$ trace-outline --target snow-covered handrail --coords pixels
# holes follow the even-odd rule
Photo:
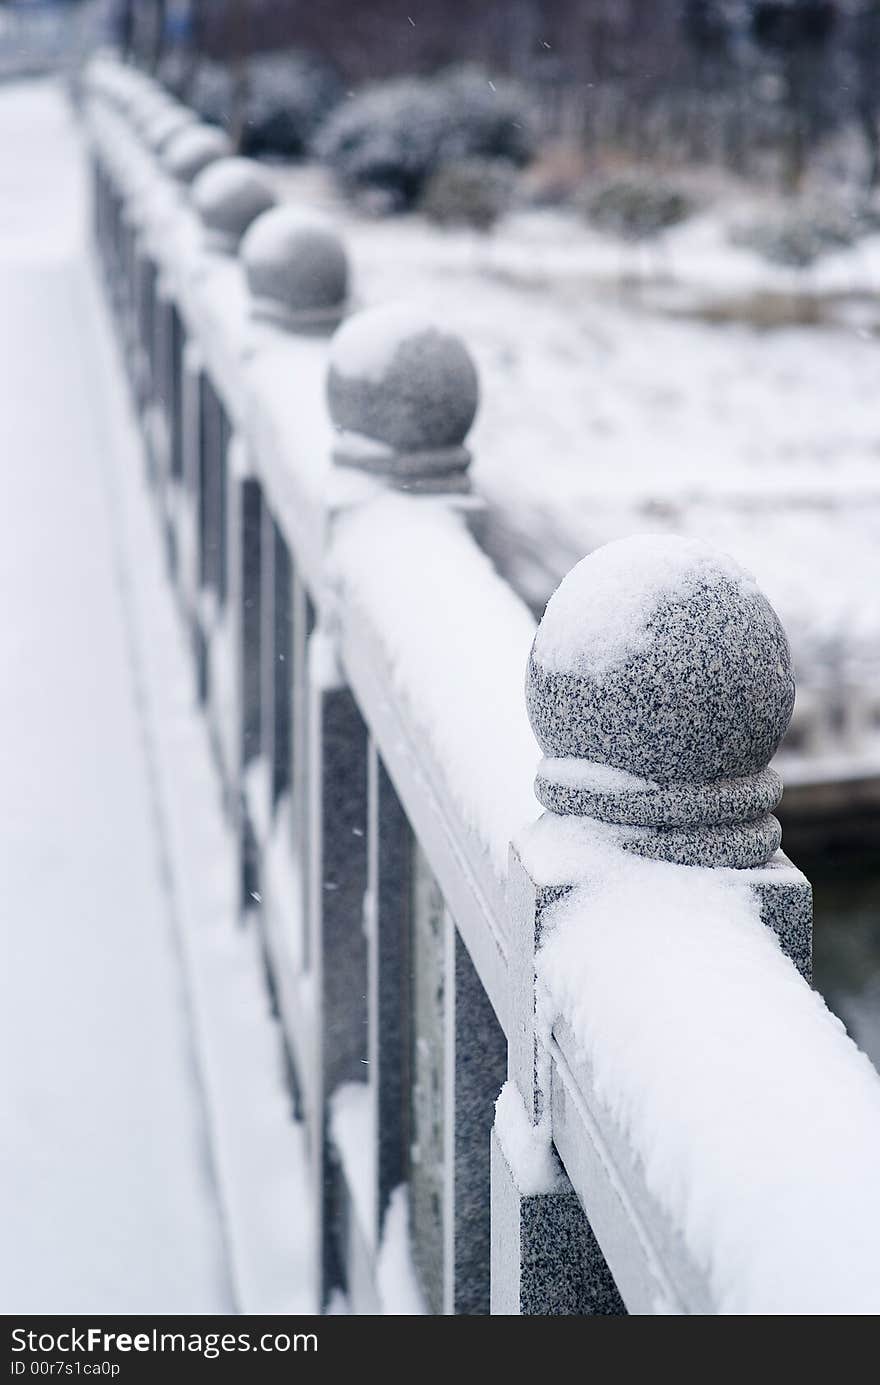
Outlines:
[[[677,540],[613,544],[574,569],[538,627],[480,549],[483,507],[470,488],[467,436],[477,403],[477,377],[465,346],[442,326],[399,306],[351,315],[348,256],[334,227],[298,209],[276,207],[268,179],[136,73],[105,62],[89,74],[86,105],[96,169],[96,233],[142,419],[154,495],[240,858],[243,911],[258,922],[314,1170],[322,1294],[344,1282],[364,1312],[380,1309],[390,1226],[399,1226],[407,1187],[411,1248],[430,1310],[486,1312],[498,1313],[877,1311],[870,1255],[880,1236],[880,1210],[870,1170],[880,1144],[880,1081],[810,989],[810,886],[779,851],[778,778],[767,766],[792,713],[787,641],[760,591],[725,558]]]
[[[684,540],[636,538],[601,548],[571,571],[551,601],[533,646],[526,686],[533,726],[544,753],[535,788],[548,812],[519,837],[510,868],[514,914],[520,919],[518,991],[531,1015],[512,1043],[512,1088],[499,1112],[495,1173],[500,1207],[543,1192],[553,1204],[555,1169],[548,1160],[542,1189],[529,1173],[530,1148],[509,1112],[518,1098],[561,1157],[627,1307],[635,1312],[740,1313],[877,1312],[880,1300],[873,1250],[880,1227],[880,1200],[868,1174],[880,1148],[880,1078],[809,986],[810,889],[779,851],[779,825],[771,814],[782,788],[768,764],[790,717],[794,691],[786,639],[765,597],[729,559]],[[515,1171],[524,1145],[527,1162],[521,1190]],[[498,1274],[502,1294],[516,1276]]]

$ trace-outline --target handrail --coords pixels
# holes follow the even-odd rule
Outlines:
[[[380,1072],[366,1074],[378,1145],[376,1227],[362,1227],[356,1255],[379,1245],[391,1190],[406,1174],[399,1114],[406,1079],[424,1147],[410,1168],[414,1244],[437,1311],[485,1311],[488,1306],[488,1132],[506,1066],[528,1138],[500,1111],[492,1132],[492,1302],[497,1312],[765,1312],[876,1311],[877,1284],[861,1257],[865,1235],[880,1238],[880,1207],[866,1170],[880,1143],[880,1080],[809,993],[810,887],[778,850],[777,779],[766,767],[789,722],[792,688],[786,641],[766,600],[728,560],[685,546],[626,553],[625,599],[656,634],[648,656],[636,636],[618,673],[616,645],[630,638],[600,567],[569,577],[537,632],[523,605],[492,570],[479,545],[481,506],[465,484],[468,399],[458,433],[421,437],[418,428],[443,427],[461,399],[427,400],[414,422],[386,417],[392,377],[343,374],[361,347],[253,322],[241,264],[206,254],[193,208],[133,130],[135,97],[156,99],[147,80],[106,64],[89,75],[87,117],[98,170],[99,244],[133,349],[155,349],[132,316],[132,255],[159,269],[159,299],[179,314],[187,343],[184,490],[205,460],[198,389],[213,389],[234,438],[216,465],[224,497],[212,539],[230,547],[232,616],[194,622],[202,669],[214,651],[237,687],[234,719],[222,728],[224,789],[242,844],[245,875],[268,849],[260,814],[248,811],[245,675],[261,660],[260,754],[275,753],[265,725],[277,715],[272,623],[257,631],[246,594],[255,581],[263,603],[278,599],[271,555],[276,529],[292,567],[293,682],[283,690],[295,709],[294,854],[303,893],[298,905],[267,901],[267,937],[300,919],[315,1012],[300,1013],[289,975],[275,978],[314,1158],[325,1291],[345,1273],[334,1238],[326,1108],[336,1087],[363,1078],[365,1027]],[[637,1117],[668,1089],[658,1082],[645,1094],[619,1057],[634,1047],[647,1085],[654,1075],[634,1036],[642,1022],[675,1073],[688,1041],[705,1046],[716,1081],[736,1092],[735,1119],[712,1106],[719,1138],[767,1139],[773,1177],[796,1165],[802,1201],[824,1197],[832,1175],[859,1188],[861,1216],[846,1195],[810,1237],[760,1204],[768,1186],[752,1157],[749,1187],[737,1187],[735,1165],[708,1157],[698,1121],[712,1088],[696,1083],[661,1112],[686,1176],[705,1200],[696,1210],[672,1174],[658,1175],[650,1131]],[[615,917],[611,877],[648,920],[673,879],[678,911],[658,941],[657,976],[700,996],[701,1029],[691,1036],[689,1014],[653,1006],[643,966],[644,1006],[610,1006],[598,1033],[565,983],[589,962],[595,994],[620,984],[632,918]],[[747,959],[768,1046],[790,1015],[809,1048],[790,1057],[791,1096],[784,1121],[762,1104],[763,1127],[749,1125],[748,1081],[759,1091],[768,1055],[742,1044],[747,992],[735,968]],[[805,1150],[825,1068],[843,1081],[855,1142],[816,1165]],[[443,997],[402,1000],[410,947],[436,953]],[[183,552],[186,508],[160,457],[157,492],[172,551]],[[465,349],[432,339],[443,387],[470,389]],[[529,717],[544,752],[536,789],[546,814],[523,831],[537,759],[519,683],[528,662]],[[738,1244],[720,1210],[739,1200],[753,1241]],[[861,1269],[819,1280],[815,1258],[847,1257]],[[426,860],[437,894],[412,895],[416,853]],[[583,627],[579,615],[599,589],[607,606],[603,625]],[[425,612],[420,631],[395,611],[395,589]],[[774,1287],[762,1238],[770,1225],[784,1275]],[[443,1206],[443,1226],[432,1228],[420,1179]],[[445,708],[438,668],[461,692],[455,709]],[[715,886],[726,881],[736,902],[732,916]],[[423,492],[390,497],[403,476]],[[692,916],[716,896],[723,902],[712,917]],[[351,864],[333,832],[351,833]],[[526,1146],[546,1153],[537,1177]],[[425,640],[433,659],[406,658]],[[577,936],[593,939],[586,963]],[[145,418],[157,409],[148,384]],[[397,1058],[380,1053],[384,1033]]]

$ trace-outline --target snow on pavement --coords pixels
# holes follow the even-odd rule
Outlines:
[[[55,87],[35,85],[0,92],[0,475],[0,623],[4,653],[0,695],[0,1016],[0,1104],[4,1132],[0,1150],[0,1302],[4,1312],[226,1312],[234,1305],[186,995],[148,770],[143,729],[103,471],[123,463],[109,448],[101,378],[95,379],[94,339],[104,329],[90,287],[83,235],[84,169],[69,107]]]

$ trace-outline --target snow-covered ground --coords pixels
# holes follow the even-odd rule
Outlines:
[[[86,248],[84,162],[70,106],[52,85],[28,85],[0,91],[0,487],[0,627],[5,655],[0,691],[0,1025],[0,1245],[0,1303],[6,1313],[312,1311],[306,1271],[310,1233],[301,1136],[291,1118],[275,1027],[268,1014],[254,937],[235,928],[233,874],[216,863],[235,859],[214,803],[212,773],[145,493],[137,435],[126,412],[120,368]]]
[[[345,233],[353,264],[355,298],[362,304],[414,299],[463,335],[479,366],[482,403],[472,435],[475,480],[492,505],[499,531],[494,544],[519,588],[538,610],[566,571],[593,546],[635,530],[672,530],[715,542],[752,570],[776,606],[791,636],[800,678],[822,677],[844,647],[857,668],[880,669],[880,433],[877,421],[878,338],[875,333],[880,285],[880,236],[873,236],[801,273],[772,266],[727,242],[721,217],[709,210],[670,234],[662,251],[628,248],[591,230],[570,212],[522,212],[510,218],[491,236],[434,228],[419,216],[374,220],[347,208],[319,168],[279,172],[281,192],[301,205],[330,210]],[[755,295],[801,295],[813,302],[846,298],[846,308],[833,322],[760,330],[747,321],[705,321],[704,309],[746,302]],[[640,289],[620,284],[638,268],[644,274]]]

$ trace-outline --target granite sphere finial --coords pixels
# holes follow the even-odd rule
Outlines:
[[[768,766],[788,727],[795,698],[788,641],[776,614],[752,578],[729,557],[700,542],[672,536],[636,535],[598,548],[571,571],[551,599],[535,638],[526,675],[527,708],[533,730],[544,755],[535,786],[540,803],[551,812],[598,819],[621,828],[621,844],[633,852],[688,864],[750,866],[766,862],[779,846],[781,831],[771,812],[782,794],[779,778]]]
[[[160,156],[170,141],[182,131],[197,125],[200,121],[195,112],[183,105],[173,102],[165,109],[160,111],[146,126],[144,132],[145,142],[154,153]]]
[[[174,108],[175,102],[162,89],[149,86],[138,92],[128,108],[128,116],[132,126],[144,141],[148,143],[148,132],[157,120],[168,115]]]
[[[276,199],[268,178],[258,164],[246,158],[232,157],[216,160],[197,175],[192,186],[192,201],[204,224],[209,247],[231,254],[238,250],[242,236],[256,218],[275,204]]]
[[[386,475],[405,488],[463,490],[470,454],[463,444],[476,413],[479,396],[478,378],[473,360],[461,339],[426,313],[409,305],[391,305],[362,311],[349,318],[333,337],[328,376],[328,404],[339,438],[334,455],[336,462]]]
[[[167,172],[177,181],[183,184],[191,184],[202,171],[213,163],[232,154],[232,144],[227,134],[218,127],[200,123],[186,125],[174,133],[167,141],[162,152],[162,162]]]
[[[289,204],[271,209],[255,219],[242,240],[240,250],[255,316],[295,330],[335,326],[344,314],[348,292],[349,270],[347,253],[340,237],[329,222],[313,214],[305,214]]]

